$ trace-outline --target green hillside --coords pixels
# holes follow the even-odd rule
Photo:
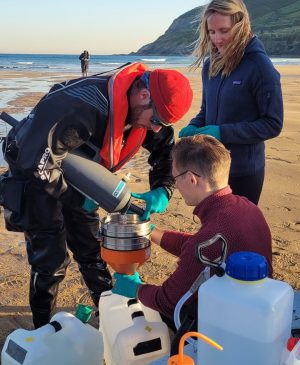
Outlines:
[[[268,54],[273,56],[296,57],[300,57],[300,0],[245,0],[248,9],[250,14],[253,31],[263,41]],[[143,55],[187,55],[191,53],[195,41],[197,37],[196,33],[200,15],[203,7],[197,7],[185,13],[173,21],[171,25],[163,35],[153,42],[142,47],[134,54]]]

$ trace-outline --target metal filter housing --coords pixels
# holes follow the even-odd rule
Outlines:
[[[135,214],[126,214],[114,213],[105,217],[101,222],[102,246],[109,249],[114,250],[128,251],[142,249],[150,246],[150,221],[140,221],[139,216]]]
[[[104,218],[101,222],[101,258],[117,272],[129,275],[133,274],[145,261],[149,259],[151,253],[150,242],[150,221],[140,221],[139,216],[134,214],[129,214],[113,213]]]

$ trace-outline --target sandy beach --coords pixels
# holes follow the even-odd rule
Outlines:
[[[273,265],[275,278],[286,281],[295,289],[300,289],[300,245],[299,241],[300,223],[300,107],[300,66],[282,66],[277,68],[281,74],[284,102],[284,128],[279,137],[266,142],[266,178],[259,206],[262,210],[270,226],[273,239]],[[30,310],[28,303],[28,286],[30,269],[27,260],[23,234],[9,232],[5,230],[2,213],[0,220],[0,350],[7,335],[16,328],[21,328],[32,329]],[[186,206],[176,190],[165,215],[152,215],[153,223],[162,228],[192,232],[198,229],[199,224],[193,221],[192,208]],[[67,276],[60,287],[58,299],[58,310],[73,312],[77,302],[91,304],[86,289],[81,281],[76,263],[72,262],[69,267]],[[139,271],[143,280],[150,283],[160,284],[173,270],[176,264],[176,259],[159,248],[153,245],[150,260],[141,267]],[[20,92],[14,88],[0,86],[0,98],[7,93],[11,96],[8,105],[0,110],[10,113],[21,113],[34,106],[44,93],[27,90]],[[119,174],[131,172],[130,190],[137,192],[145,192],[148,188],[148,175],[147,154],[144,150],[137,155]],[[194,99],[192,107],[183,120],[175,126],[176,134],[199,111],[201,96],[201,88],[200,71],[192,72],[184,69],[185,74],[190,78],[194,93]],[[60,75],[49,73],[37,73],[0,71],[1,80],[12,80],[16,78],[36,78],[51,85],[61,79],[67,79]],[[97,318],[93,318],[92,323],[97,327]],[[101,211],[102,217],[106,213]]]

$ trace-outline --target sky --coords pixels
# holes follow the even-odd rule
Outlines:
[[[209,0],[82,0],[0,0],[1,17],[0,26],[0,53],[39,53],[62,54],[77,54],[86,48],[92,54],[110,54],[135,52],[144,45],[153,42],[168,29],[175,18],[196,7],[205,4]]]

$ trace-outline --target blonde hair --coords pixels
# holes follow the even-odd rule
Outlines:
[[[178,140],[172,150],[172,157],[176,166],[179,171],[189,170],[199,174],[208,181],[212,189],[218,189],[220,186],[228,183],[229,173],[231,160],[230,153],[221,142],[220,142],[214,137],[206,135],[196,135],[191,137],[184,137]]]
[[[191,66],[196,68],[200,66],[204,60],[206,56],[210,57],[209,77],[213,77],[222,72],[222,76],[229,76],[232,71],[238,66],[244,54],[245,49],[252,36],[251,26],[248,12],[243,0],[212,0],[205,8],[198,27],[199,37],[196,43],[193,53],[198,59]],[[223,55],[220,55],[217,49],[213,44],[208,33],[207,22],[208,17],[215,13],[218,13],[224,15],[229,15],[232,21],[233,27],[231,31],[233,36],[231,42],[226,49]]]

